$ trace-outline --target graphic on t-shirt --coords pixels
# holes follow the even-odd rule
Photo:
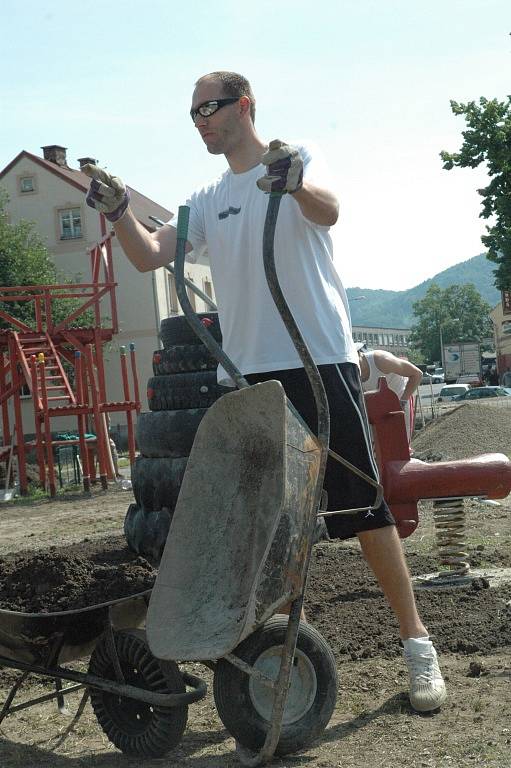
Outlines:
[[[235,215],[239,214],[241,210],[241,207],[235,208],[231,206],[227,209],[227,210],[223,211],[218,214],[218,218],[221,220],[227,218],[230,214]]]

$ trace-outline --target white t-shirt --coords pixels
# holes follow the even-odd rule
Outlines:
[[[246,172],[235,174],[229,169],[216,181],[192,195],[187,204],[190,208],[188,239],[196,253],[207,247],[223,339],[222,348],[242,374],[255,373],[302,367],[302,363],[293,345],[268,289],[264,272],[262,246],[264,224],[269,197],[256,186],[256,180],[266,173],[266,167],[261,164]],[[316,364],[347,362],[358,363],[358,356],[352,340],[350,315],[346,293],[332,261],[332,243],[328,227],[315,224],[304,217],[296,201],[288,194],[281,201],[275,236],[275,262],[281,288]],[[304,146],[297,146],[304,161],[304,179],[322,187],[321,163],[315,160]],[[224,383],[229,377],[219,365],[218,380]],[[169,222],[176,227],[177,218]]]

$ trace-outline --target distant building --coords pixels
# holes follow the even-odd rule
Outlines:
[[[101,240],[100,218],[96,212],[86,205],[85,198],[91,180],[82,172],[67,165],[66,148],[55,145],[43,147],[43,158],[22,150],[0,173],[0,186],[6,189],[9,196],[8,213],[10,222],[15,223],[22,219],[34,222],[57,266],[66,276],[75,278],[75,282],[90,282],[90,261],[86,252]],[[117,284],[117,302],[120,332],[115,337],[108,352],[105,372],[109,401],[123,400],[118,351],[120,346],[135,342],[142,404],[142,410],[148,410],[145,395],[147,380],[152,374],[152,353],[160,347],[159,334],[160,319],[180,312],[173,276],[164,268],[142,274],[128,261],[114,236],[112,243],[113,251],[114,277]],[[138,221],[150,232],[156,230],[156,225],[148,216],[154,216],[166,222],[173,216],[170,211],[130,187],[131,207]],[[202,256],[196,264],[186,263],[185,276],[192,280],[203,292],[215,299],[209,265]],[[190,300],[198,312],[209,308],[190,291]],[[124,415],[113,413],[112,426],[119,424]],[[94,158],[84,157],[79,159],[80,166],[89,162],[95,163]],[[75,416],[63,428],[76,423]]]
[[[511,309],[510,292],[504,292],[503,300],[490,311],[490,316],[493,323],[494,331],[495,351],[498,375],[502,377],[503,373],[511,369]]]
[[[411,331],[410,329],[396,328],[383,328],[379,327],[354,325],[352,328],[352,335],[355,342],[365,341],[369,349],[383,349],[388,351],[398,357],[408,358],[408,342]]]

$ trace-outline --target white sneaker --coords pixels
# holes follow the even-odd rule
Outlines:
[[[447,695],[444,681],[438,663],[436,651],[431,642],[423,638],[405,641],[404,658],[408,668],[410,679],[410,691],[409,696],[411,705],[416,711],[425,712],[437,709],[445,702]]]

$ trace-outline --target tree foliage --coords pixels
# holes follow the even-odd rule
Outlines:
[[[36,230],[34,223],[23,220],[14,224],[9,223],[6,207],[8,200],[7,194],[0,188],[0,286],[47,285],[70,282],[69,280],[59,273],[41,237]],[[33,327],[35,320],[34,305],[32,301],[19,301],[2,303],[2,309],[17,319]],[[52,304],[52,314],[55,324],[63,319],[81,303],[79,299],[53,299]],[[90,310],[75,321],[76,325],[90,325],[93,319]],[[5,328],[10,325],[0,318],[0,327]]]
[[[473,101],[466,104],[451,101],[451,107],[454,114],[464,116],[468,129],[462,132],[463,143],[459,152],[451,153],[444,151],[440,152],[446,170],[451,170],[454,166],[474,168],[484,162],[490,179],[489,185],[477,191],[483,197],[481,217],[487,219],[494,216],[494,225],[486,226],[487,234],[482,237],[482,241],[488,250],[487,258],[498,266],[494,271],[496,287],[500,290],[507,290],[511,288],[511,96],[507,96],[507,101],[489,100],[483,97],[479,99],[479,104]]]
[[[424,298],[414,303],[413,308],[417,322],[412,326],[410,340],[412,348],[420,350],[426,361],[431,362],[442,360],[440,345],[440,330],[445,344],[461,341],[466,342],[472,341],[479,342],[493,335],[493,327],[489,314],[491,306],[483,300],[473,284],[453,285],[443,290],[434,282],[429,288]]]

